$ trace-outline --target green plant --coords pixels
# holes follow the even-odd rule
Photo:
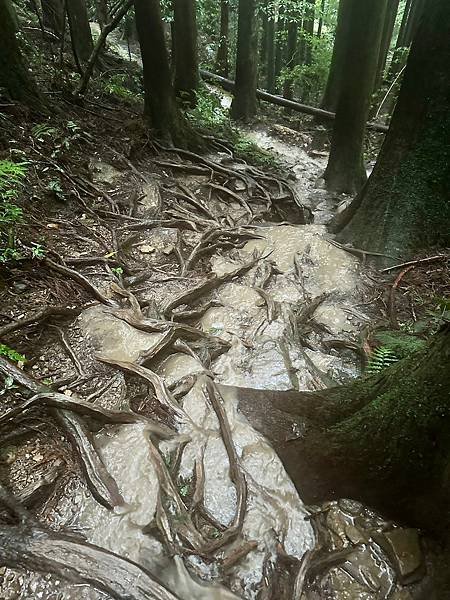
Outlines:
[[[390,348],[385,346],[380,346],[382,347],[375,348],[373,352],[369,362],[367,366],[366,372],[369,374],[374,374],[379,373],[385,369],[399,360],[395,354]]]
[[[24,355],[21,354],[15,350],[4,344],[0,344],[0,356],[3,356],[14,362],[25,362],[26,359]]]
[[[119,276],[123,274],[123,268],[119,266],[117,267],[115,267],[111,268],[111,270],[114,274],[119,275]]]
[[[0,160],[0,262],[5,262],[12,259],[17,259],[18,255],[16,248],[15,230],[17,224],[23,220],[23,210],[14,202],[19,196],[20,192],[23,187],[27,170],[25,162],[18,163],[7,160]]]
[[[135,100],[137,95],[130,90],[126,85],[126,75],[118,73],[120,74],[115,74],[109,77],[107,81],[103,82],[103,89],[106,93],[117,96],[119,98],[127,100]]]
[[[45,123],[35,125],[32,129],[32,134],[35,139],[41,142],[43,142],[47,136],[53,138],[59,134],[58,129]]]
[[[222,105],[220,96],[210,91],[206,86],[202,86],[196,93],[196,106],[187,112],[188,118],[194,123],[196,127],[203,128],[218,134],[223,133],[223,130],[231,128],[227,109]]]

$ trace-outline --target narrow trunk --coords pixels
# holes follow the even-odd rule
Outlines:
[[[348,210],[341,215],[338,228],[346,225],[340,234],[340,240],[351,241],[356,247],[363,247],[390,255],[408,257],[421,248],[428,248],[435,244],[448,245],[448,225],[450,221],[450,206],[448,191],[450,156],[450,119],[448,66],[450,62],[450,22],[446,0],[429,0],[422,25],[413,43],[394,115],[374,170],[362,193],[353,201]]]
[[[310,65],[312,61],[312,46],[314,34],[315,12],[315,0],[308,0],[308,4],[306,7],[305,16],[303,20],[304,44],[304,65]]]
[[[378,375],[356,381],[347,385],[317,392],[277,392],[220,386],[221,393],[237,396],[240,410],[254,426],[269,438],[303,499],[309,503],[345,497],[358,499],[392,516],[420,527],[430,527],[441,533],[450,527],[449,501],[450,497],[450,483],[448,475],[450,462],[450,324],[432,338],[427,348],[399,362]],[[302,431],[294,440],[292,431]]]
[[[339,0],[339,5],[335,38],[331,63],[324,96],[321,104],[321,108],[335,113],[337,107],[345,66],[345,55],[350,32],[350,18],[352,7],[352,0]]]
[[[265,71],[267,61],[268,39],[268,17],[267,13],[263,10],[261,20],[261,32],[260,45],[259,58],[261,69]]]
[[[267,42],[267,89],[269,93],[275,93],[275,22],[272,16],[268,21]]]
[[[278,92],[278,78],[280,75],[284,61],[285,43],[285,32],[286,24],[283,12],[283,7],[280,7],[279,11],[278,18],[276,25],[275,58],[275,74],[274,72],[275,86],[274,93]]]
[[[381,42],[374,88],[374,93],[378,90],[382,82],[387,59],[392,39],[399,3],[399,0],[388,0],[388,3]]]
[[[17,32],[16,28],[17,20],[14,9],[10,0],[0,0],[0,88],[4,88],[10,97],[15,100],[22,102],[34,108],[38,108],[42,107],[43,102],[32,77],[24,62],[16,35]]]
[[[64,17],[63,0],[41,0],[42,9],[43,23],[45,27],[49,29],[59,37],[62,35],[63,29]]]
[[[82,71],[84,64],[88,62],[93,49],[93,44],[86,4],[85,0],[69,0],[67,3],[67,9],[73,53],[78,67]]]
[[[298,38],[298,27],[296,21],[290,21],[288,25],[288,31],[287,48],[285,69],[292,70],[298,62],[298,56],[297,52],[298,48],[297,44]],[[283,97],[286,99],[292,99],[293,95],[293,81],[289,73],[288,73],[283,86]]]
[[[413,0],[406,24],[403,42],[403,46],[409,47],[411,44],[415,36],[423,14],[424,8],[425,0]]]
[[[344,73],[341,83],[341,90],[337,107],[329,160],[324,176],[328,189],[341,193],[353,194],[359,191],[366,180],[366,174],[363,157],[365,127],[368,117],[378,58],[387,0],[352,0],[349,30],[349,38],[344,60]]]
[[[144,110],[151,126],[159,137],[166,143],[183,146],[187,143],[185,125],[176,103],[175,93],[172,85],[170,69],[159,0],[135,0],[135,10],[137,31],[140,45],[143,67],[145,98],[145,106]]]
[[[199,82],[196,15],[196,4],[195,0],[173,0],[174,16],[174,22],[173,33],[175,44],[174,70],[175,74],[174,81],[176,95],[182,99],[187,101],[193,107],[196,101],[196,92]]]
[[[317,37],[320,38],[322,37],[323,23],[323,19],[325,14],[326,4],[326,0],[321,0],[321,6],[319,20],[318,24]]]
[[[406,2],[399,31],[396,44],[396,48],[405,47],[405,33],[410,11],[411,10],[412,0],[406,0]]]
[[[233,119],[247,121],[254,117],[257,111],[256,91],[257,87],[257,42],[256,9],[256,0],[239,0],[238,31],[238,35],[236,65],[236,83],[234,96],[231,108],[231,115]]]
[[[95,4],[97,20],[101,30],[103,30],[104,26],[108,23],[108,9],[107,0],[96,0]]]
[[[216,70],[218,74],[224,77],[229,77],[229,61],[228,57],[229,37],[229,5],[228,0],[221,0],[220,32],[216,60]]]

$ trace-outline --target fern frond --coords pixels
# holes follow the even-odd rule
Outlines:
[[[391,365],[395,363],[399,360],[397,356],[390,348],[385,346],[380,346],[382,347],[375,348],[373,352],[367,367],[366,372],[369,374],[375,374],[379,373]]]

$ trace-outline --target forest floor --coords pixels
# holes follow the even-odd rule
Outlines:
[[[347,199],[327,194],[321,178],[326,162],[327,130],[307,121],[286,120],[277,111],[243,133],[272,157],[245,143],[245,162],[226,140],[210,140],[210,153],[200,156],[158,146],[143,126],[137,106],[108,98],[76,106],[69,103],[51,122],[24,124],[22,114],[12,114],[5,122],[10,154],[26,161],[28,176],[22,200],[27,209],[25,222],[16,228],[20,246],[36,255],[1,267],[0,353],[15,361],[28,378],[21,387],[11,371],[2,388],[0,479],[50,530],[72,532],[81,549],[85,540],[142,565],[181,598],[305,598],[405,599],[429,596],[432,567],[419,532],[386,519],[357,502],[345,499],[314,507],[305,506],[268,441],[239,413],[232,386],[282,390],[318,390],[353,379],[367,368],[378,370],[401,357],[406,335],[424,336],[437,329],[448,306],[449,263],[439,258],[380,273],[351,250],[335,244],[324,225]],[[46,556],[47,575],[4,567],[0,583],[2,598],[108,598],[89,584],[61,583],[60,555]],[[31,403],[23,401],[36,392],[33,380],[48,388]],[[111,558],[110,581],[120,572],[116,558]],[[77,416],[76,424],[60,418],[68,410]]]

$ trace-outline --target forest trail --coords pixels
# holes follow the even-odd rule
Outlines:
[[[58,389],[72,400],[86,399],[102,410],[135,411],[160,423],[170,421],[178,434],[154,447],[152,421],[107,426],[93,436],[95,445],[124,502],[113,511],[103,507],[92,495],[85,483],[72,471],[50,505],[45,506],[41,516],[50,526],[82,533],[87,541],[134,561],[151,572],[183,599],[253,598],[296,580],[301,587],[306,565],[312,569],[302,598],[315,598],[317,593],[334,598],[389,598],[421,561],[416,538],[407,529],[403,540],[413,558],[399,567],[370,537],[374,529],[381,532],[388,524],[361,504],[345,500],[306,508],[270,444],[239,412],[232,386],[282,390],[318,390],[347,381],[361,372],[355,341],[370,318],[365,312],[371,291],[359,259],[328,241],[324,224],[339,200],[320,189],[323,154],[289,141],[292,131],[276,125],[270,129],[261,126],[248,133],[258,143],[275,151],[286,170],[275,175],[239,161],[225,147],[197,162],[179,151],[162,151],[133,165],[121,155],[111,160],[94,152],[89,161],[92,179],[103,203],[111,203],[101,219],[89,209],[78,219],[88,236],[62,239],[60,231],[69,226],[63,210],[49,218],[47,227],[53,236],[53,250],[94,286],[103,302],[89,306],[55,339],[43,341],[35,371],[41,380],[64,380]],[[20,576],[22,589],[38,590],[49,597],[62,587],[54,575],[39,579],[31,573]],[[103,598],[88,585],[65,586],[64,598]],[[49,438],[28,449],[28,457],[47,457],[52,443]],[[181,560],[168,558],[167,551],[184,554],[191,571],[210,583],[202,586],[191,577]],[[301,435],[302,423],[292,423],[291,440]],[[314,215],[314,223],[300,224],[309,213],[300,206],[306,205]],[[194,551],[178,548],[177,536],[188,541]],[[26,477],[26,458],[12,479]],[[12,571],[6,589],[12,590],[18,582]],[[103,491],[102,504],[109,503],[111,488]]]

